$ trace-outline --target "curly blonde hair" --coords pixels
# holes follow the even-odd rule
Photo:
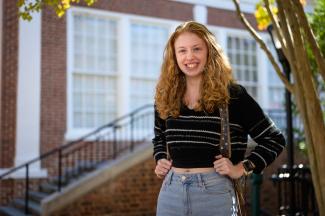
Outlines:
[[[215,37],[204,25],[194,21],[188,21],[178,26],[170,37],[166,45],[164,52],[164,56],[159,80],[156,87],[155,100],[156,108],[161,118],[165,119],[169,116],[178,117],[182,103],[186,88],[186,83],[185,76],[177,64],[174,44],[176,40],[182,33],[187,32],[193,33],[200,37],[206,44],[208,49],[207,63],[203,72],[203,78],[201,84],[199,105],[194,109],[197,111],[205,111],[211,114],[219,105],[228,104],[230,96],[228,90],[229,85],[234,82],[232,75],[232,70],[228,59],[224,54],[220,46],[216,41]]]

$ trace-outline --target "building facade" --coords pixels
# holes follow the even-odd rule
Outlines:
[[[239,83],[243,84],[264,109],[278,109],[283,107],[283,87],[263,52],[241,24],[236,14],[231,0],[210,1],[182,0],[178,1],[164,0],[115,0],[111,1],[100,0],[91,7],[80,4],[69,9],[64,17],[58,18],[52,10],[47,8],[40,13],[34,14],[31,23],[17,18],[17,10],[15,1],[2,1],[2,25],[1,98],[1,114],[0,173],[14,166],[18,165],[70,140],[75,139],[96,128],[145,104],[153,103],[154,88],[159,75],[160,66],[166,41],[177,25],[186,20],[195,20],[207,25],[213,33],[229,58],[232,65],[235,77]],[[255,27],[254,8],[257,1],[242,1],[242,9]],[[36,164],[31,173],[36,176],[45,174]],[[264,32],[259,32],[267,42],[270,37]]]

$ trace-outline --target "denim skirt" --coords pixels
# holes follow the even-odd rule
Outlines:
[[[186,216],[190,215],[195,216],[236,216],[238,211],[236,201],[233,185],[230,179],[215,172],[209,173],[185,174],[178,174],[170,170],[168,174],[166,175],[159,193],[157,204],[157,216]]]

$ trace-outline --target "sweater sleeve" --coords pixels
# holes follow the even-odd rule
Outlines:
[[[165,128],[166,130],[165,123],[166,121],[160,118],[160,117],[155,105],[154,110],[154,138],[152,139],[153,147],[153,156],[157,163],[158,159],[167,158],[166,142],[165,133]]]
[[[260,173],[266,167],[272,163],[279,155],[285,147],[285,139],[282,133],[276,126],[272,120],[265,114],[261,108],[253,98],[249,95],[244,87],[241,87],[240,99],[240,103],[241,117],[242,124],[250,136],[257,144],[257,145],[246,158],[253,162],[255,166],[254,173]]]

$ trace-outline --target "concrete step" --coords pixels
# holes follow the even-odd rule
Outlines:
[[[30,190],[29,195],[30,200],[34,201],[40,204],[42,199],[43,199],[49,195],[48,193],[45,193],[37,191],[31,191]]]
[[[41,192],[49,194],[51,194],[57,191],[58,190],[58,186],[53,184],[47,183],[43,183],[45,184],[41,184],[39,189],[40,191]]]
[[[0,215],[3,216],[28,216],[24,213],[25,212],[21,210],[11,206],[10,207],[8,206],[3,206],[1,207],[0,208]]]
[[[71,181],[73,179],[66,176],[62,176],[61,179],[61,186],[65,186],[69,184]],[[52,177],[49,181],[49,183],[54,185],[58,185],[59,181],[59,177],[57,175],[56,177]]]
[[[41,208],[40,204],[37,203],[31,200],[29,200],[28,204],[29,214],[32,215],[41,215]],[[12,204],[15,207],[22,211],[24,211],[25,207],[25,200],[23,199],[15,199]]]
[[[81,175],[85,173],[91,172],[91,171],[95,170],[97,166],[94,162],[84,161],[80,161],[75,167],[67,168],[63,171],[63,176],[65,176],[67,180],[68,179],[73,179],[77,178]]]

